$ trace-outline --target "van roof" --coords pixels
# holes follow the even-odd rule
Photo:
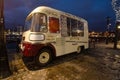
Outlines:
[[[27,16],[27,21],[30,17],[31,16],[35,13],[45,12],[49,13],[50,12],[54,13],[55,12],[57,14],[64,15],[71,18],[80,20],[81,19],[83,21],[88,22],[84,19],[79,17],[65,12],[57,10],[58,9],[54,9],[50,7],[44,6],[40,6],[36,8]]]

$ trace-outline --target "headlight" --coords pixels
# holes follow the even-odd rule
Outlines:
[[[30,40],[36,40],[34,41],[44,40],[45,38],[46,37],[42,34],[30,34]]]
[[[19,46],[22,51],[24,51],[25,47],[25,46],[22,45],[24,44],[20,44],[20,46]]]

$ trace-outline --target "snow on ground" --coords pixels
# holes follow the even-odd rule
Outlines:
[[[34,65],[31,61],[31,63],[24,63],[22,59],[21,60],[21,56],[19,53],[15,53],[13,49],[12,54],[10,49],[9,51],[10,53],[9,55],[10,65],[11,70],[13,73],[14,74],[9,77],[2,80],[120,80],[120,49],[113,49],[113,45],[114,44],[110,43],[107,45],[104,43],[97,43],[95,46],[95,48],[91,48],[84,52],[80,54],[72,53],[71,54],[59,57],[56,58],[52,63],[45,67],[41,67],[43,68]]]

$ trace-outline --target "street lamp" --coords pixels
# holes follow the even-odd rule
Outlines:
[[[115,33],[115,37],[114,41],[115,39],[114,43],[114,47],[116,50],[118,42],[118,41],[120,34],[119,35],[120,25],[120,21],[116,21],[116,29]]]
[[[117,38],[117,48],[120,48],[120,22],[118,22],[117,25],[117,35],[118,33]]]
[[[120,29],[120,25],[116,28]]]
[[[105,19],[107,19],[107,33],[106,40],[106,44],[108,44],[109,31],[110,25],[111,27],[110,20],[111,18],[109,16]]]

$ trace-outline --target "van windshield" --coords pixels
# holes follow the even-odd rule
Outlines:
[[[34,14],[28,18],[25,22],[25,24],[24,31],[31,30],[33,32],[47,32],[47,16],[45,14],[41,13],[36,13]]]
[[[45,14],[41,13],[37,13],[33,14],[32,18],[31,27],[31,31],[34,32],[47,32],[47,16]]]
[[[25,21],[24,31],[26,31],[30,29],[31,23],[31,17],[30,19]]]

